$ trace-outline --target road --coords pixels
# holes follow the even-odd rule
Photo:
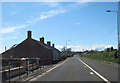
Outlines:
[[[99,62],[94,60],[88,59],[81,57],[74,55],[76,56],[74,56],[70,58],[69,58],[62,63],[57,65],[57,66],[49,70],[41,75],[38,76],[30,80],[31,81],[107,81],[109,83],[111,81],[118,81],[118,66],[113,64],[114,65],[103,63],[104,62]]]

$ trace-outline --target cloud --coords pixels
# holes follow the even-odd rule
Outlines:
[[[56,7],[60,7],[60,3],[58,2],[44,2],[43,4],[52,8]]]
[[[78,25],[81,23],[79,22],[74,23]]]
[[[11,37],[2,38],[2,40],[14,39],[18,38],[15,36]]]
[[[109,48],[113,46],[113,48],[117,49],[117,45],[107,45],[101,44],[103,45],[93,45],[92,48],[94,50],[103,50],[107,48]]]
[[[83,45],[79,46],[68,45],[67,48],[71,48],[73,52],[74,51],[79,51],[92,50],[90,49],[94,50],[98,50],[101,51],[105,49],[113,46],[114,49],[117,49],[117,45],[107,45],[101,44],[103,45],[92,45],[92,47],[88,46],[81,46]],[[65,46],[60,45],[54,46],[58,49],[60,50]]]
[[[65,6],[59,5],[61,4],[56,2],[55,4],[55,2],[49,3],[48,2],[43,4],[50,6],[48,7],[54,7],[57,9],[47,11],[45,12],[39,13],[41,14],[37,17],[31,16],[31,19],[27,21],[26,20],[27,24],[18,26],[14,26],[10,27],[2,28],[2,31],[0,31],[0,34],[5,34],[13,32],[17,29],[24,28],[30,25],[32,25],[37,22],[50,18],[55,16],[61,14],[65,13],[71,10],[73,9],[71,8],[77,7],[77,6],[81,4],[79,3],[73,3],[75,4],[71,3],[67,5],[63,5]],[[12,12],[11,15],[14,15],[18,13],[18,11],[14,12]]]
[[[13,16],[19,13],[21,11],[16,10],[18,11],[9,11],[9,15],[12,16]]]
[[[87,49],[87,47],[85,46],[78,46],[68,45],[67,48],[71,48],[73,52],[74,51],[82,51],[83,49]],[[60,45],[54,46],[58,49],[60,50],[65,46]]]
[[[42,20],[44,20],[48,18],[54,17],[54,16],[68,12],[74,9],[74,8],[78,8],[78,6],[83,6],[80,4],[83,4],[83,2],[69,3],[65,5],[61,5],[60,3],[56,2],[47,2],[43,3],[45,7],[47,5],[48,6],[52,9],[51,10],[44,12],[40,13],[40,15],[39,16],[35,18],[36,17],[31,16],[31,19],[27,21],[26,22],[30,24],[33,24]]]
[[[65,13],[67,11],[65,10],[49,10],[51,11],[43,12],[42,12],[38,18],[33,18],[32,16],[32,19],[27,21],[27,23],[32,24],[40,21],[51,17],[55,16],[59,14]]]
[[[59,45],[55,46],[57,49],[61,49],[65,46]]]
[[[13,32],[17,29],[19,29],[27,27],[29,25],[22,25],[18,26],[15,26],[4,28],[3,27],[0,33],[0,34],[4,34],[8,33]]]

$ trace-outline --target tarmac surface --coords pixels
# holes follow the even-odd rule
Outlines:
[[[97,81],[101,81],[109,83],[112,81],[118,81],[118,65],[116,64],[109,64],[105,62],[101,62],[94,60],[85,58],[75,55],[74,56],[67,59],[63,62],[48,70],[42,74],[35,77],[29,80],[29,82],[32,81],[92,81],[96,82]]]

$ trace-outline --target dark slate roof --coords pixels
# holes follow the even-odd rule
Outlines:
[[[13,46],[8,49],[9,50],[10,50],[16,47],[17,45],[18,47],[18,44],[14,44]]]
[[[47,46],[49,45],[45,44],[46,46],[53,50],[55,50],[59,52],[61,52],[57,49],[52,47],[53,46]]]
[[[61,52],[57,49],[52,47],[47,45],[47,44],[44,43],[44,44],[41,42],[37,40],[31,38],[30,40],[34,41],[36,43],[41,46],[42,46],[47,49],[50,49],[55,50],[59,52]],[[5,52],[13,49],[20,45],[22,43],[26,41],[27,39],[24,40],[24,41],[19,44],[15,44],[7,50]],[[4,52],[3,51],[3,53],[4,53]]]
[[[48,47],[39,41],[34,39],[32,39],[32,40],[45,48],[50,49]]]
[[[14,45],[10,47],[10,48],[5,51],[0,54],[2,54],[15,48],[20,44],[14,44]]]
[[[31,39],[34,41],[44,47],[48,49],[56,50],[56,51],[60,52],[58,49],[54,48],[51,46],[49,46],[46,44],[34,39]]]
[[[46,44],[34,39],[31,39],[37,42],[41,45],[45,47],[46,48],[58,51],[59,53],[60,51],[58,49],[54,48],[51,46],[49,46]]]

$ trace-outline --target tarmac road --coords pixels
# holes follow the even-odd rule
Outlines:
[[[118,81],[118,65],[114,64],[116,65],[112,64],[113,65],[105,63],[96,61],[94,60],[89,59],[77,56],[76,54],[75,56],[74,56],[70,58],[69,58],[62,63],[63,64],[57,64],[59,65],[49,70],[41,75],[38,76],[30,80],[31,81],[104,81],[108,83],[111,81]]]

